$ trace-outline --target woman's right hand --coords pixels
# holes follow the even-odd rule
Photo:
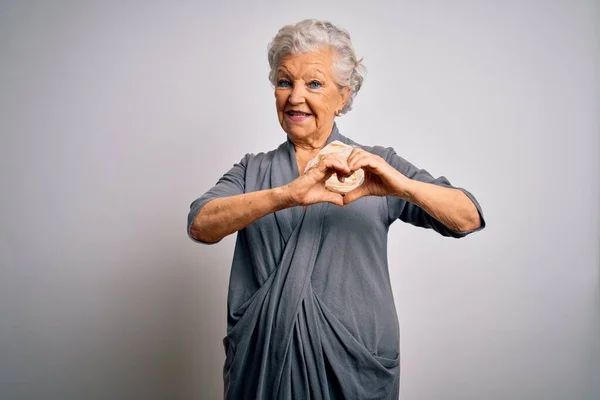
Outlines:
[[[337,174],[339,181],[352,174],[344,158],[331,154],[324,157],[315,165],[298,178],[286,185],[285,188],[294,206],[306,206],[317,203],[324,202],[329,202],[340,206],[344,206],[343,196],[339,194],[332,192],[325,188],[325,183],[333,174]]]
[[[328,155],[317,164],[300,177],[286,185],[280,187],[213,199],[205,204],[195,218],[190,228],[190,236],[197,240],[208,243],[213,243],[232,233],[244,228],[258,219],[270,213],[294,206],[304,206],[321,202],[329,202],[343,206],[343,197],[326,189],[325,182],[333,173],[337,173],[339,179],[349,175],[350,170],[345,159],[342,159],[335,155]]]

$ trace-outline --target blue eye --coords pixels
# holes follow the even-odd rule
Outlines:
[[[280,87],[284,88],[291,87],[292,85],[290,81],[285,79],[281,79],[277,81],[277,86]]]
[[[314,80],[310,82],[308,86],[312,89],[318,89],[322,87],[322,84],[318,81]]]

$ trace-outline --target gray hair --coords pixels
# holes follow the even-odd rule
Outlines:
[[[324,48],[330,48],[334,50],[336,55],[333,70],[333,74],[339,89],[346,87],[351,88],[351,94],[347,103],[341,111],[342,114],[351,110],[354,98],[361,88],[366,70],[362,63],[362,59],[357,60],[351,41],[349,33],[327,21],[320,21],[312,19],[307,19],[292,25],[287,25],[281,28],[268,46],[268,59],[270,67],[269,80],[275,86],[276,72],[282,57],[313,51]]]

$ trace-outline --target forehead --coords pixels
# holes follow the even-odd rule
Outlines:
[[[287,55],[281,59],[278,70],[278,72],[283,71],[295,75],[300,75],[312,72],[319,72],[325,75],[331,75],[334,60],[333,51],[329,49],[321,49],[319,50],[297,54]]]

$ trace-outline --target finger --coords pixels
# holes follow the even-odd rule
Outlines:
[[[319,171],[324,173],[329,169],[331,169],[335,172],[339,171],[344,174],[349,174],[352,172],[346,162],[334,157],[327,157],[323,158],[319,164]]]
[[[322,171],[317,168],[311,168],[307,173],[307,175],[311,176],[313,182],[322,184],[328,180],[332,175],[337,175],[339,181],[339,176],[346,176],[346,173],[337,173],[335,168],[326,168],[325,171]]]
[[[371,154],[360,148],[354,148],[351,152],[346,161],[349,164],[356,158],[362,155],[367,154]]]
[[[342,164],[347,166],[347,158],[342,156],[341,154],[335,153],[331,153],[326,155],[321,159],[324,160],[330,160],[337,161]]]
[[[355,171],[358,169],[369,165],[371,158],[372,157],[368,154],[362,153],[363,154],[358,154],[351,160],[348,163],[349,168],[353,171]]]
[[[377,156],[368,153],[359,155],[355,158],[349,163],[349,167],[353,172],[361,168],[370,170],[371,171],[378,175],[381,174],[382,169],[382,161],[384,160]]]
[[[335,173],[335,170],[320,166],[321,165],[317,165],[307,170],[305,175],[311,178],[313,184],[319,182],[323,182],[330,178],[331,175]]]
[[[347,205],[365,196],[369,195],[368,189],[365,184],[361,185],[355,189],[347,193],[346,194],[343,199],[344,205]]]
[[[327,190],[323,195],[322,201],[324,202],[328,202],[339,206],[343,206],[344,204],[344,197],[339,194],[331,192]]]
[[[359,148],[354,148],[346,160],[349,166],[357,161],[357,160],[365,158],[374,157],[375,155],[364,150]]]

